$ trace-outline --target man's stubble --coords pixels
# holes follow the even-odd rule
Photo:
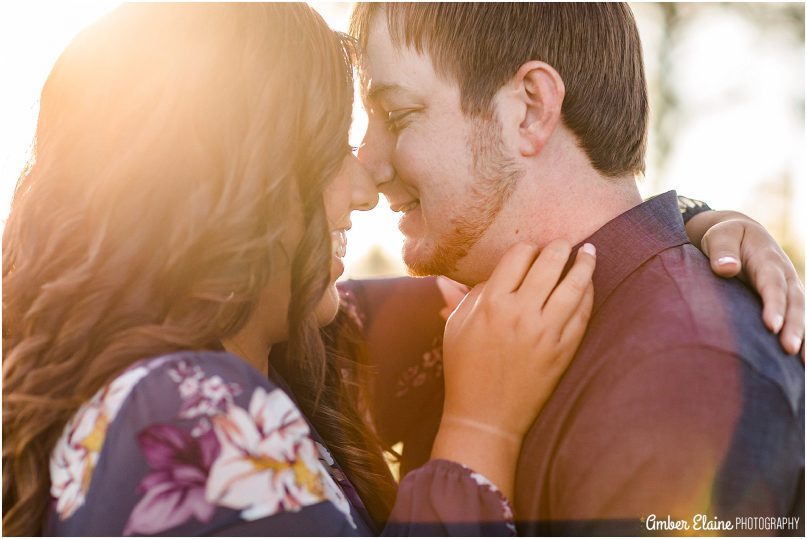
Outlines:
[[[496,117],[492,116],[474,119],[470,140],[467,144],[472,148],[473,180],[468,186],[469,195],[464,204],[450,220],[452,226],[449,232],[439,238],[432,252],[426,259],[418,260],[405,260],[410,274],[414,276],[444,275],[451,276],[456,273],[458,263],[467,256],[469,251],[481,238],[494,221],[513,192],[518,181],[523,175],[523,171],[505,154],[501,131],[501,125]]]

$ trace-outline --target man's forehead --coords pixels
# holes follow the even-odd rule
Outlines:
[[[362,98],[369,103],[377,103],[384,100],[401,99],[410,99],[418,95],[424,80],[423,66],[418,65],[418,56],[409,51],[399,49],[391,45],[387,35],[382,40],[374,39],[369,40],[360,67],[361,74],[360,79]]]
[[[365,47],[361,68],[361,83],[362,97],[369,102],[393,99],[416,99],[424,93],[431,79],[436,76],[429,56],[424,52],[420,52],[409,46],[392,43],[386,23],[375,19],[371,26],[370,35]]]

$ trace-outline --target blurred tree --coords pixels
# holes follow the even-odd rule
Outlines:
[[[658,66],[655,79],[648,84],[656,90],[651,95],[651,122],[652,140],[654,144],[655,168],[659,172],[648,179],[649,186],[654,193],[661,190],[660,180],[670,155],[675,136],[679,129],[681,110],[680,102],[670,75],[674,70],[674,50],[680,39],[680,35],[683,24],[679,4],[665,2],[654,4],[659,13],[661,37],[656,50]]]
[[[805,34],[805,3],[768,4],[764,3],[736,3],[702,4],[664,2],[640,6],[644,10],[651,6],[656,12],[654,17],[658,22],[660,36],[654,52],[658,67],[653,78],[648,83],[651,93],[651,154],[656,173],[645,180],[652,192],[660,192],[664,187],[661,183],[674,147],[674,143],[684,126],[685,117],[693,111],[687,111],[678,93],[674,78],[677,51],[688,28],[698,16],[717,9],[743,17],[765,40],[776,39],[803,50]],[[761,221],[780,242],[804,281],[804,244],[790,209],[794,194],[794,178],[789,171],[780,171],[770,178],[761,178],[753,194],[753,217]],[[804,123],[805,98],[803,93],[793,92],[784,98],[789,100],[794,116],[801,119],[802,130]]]
[[[405,275],[405,269],[402,262],[394,259],[387,254],[382,247],[378,245],[373,245],[362,258],[353,265],[350,274],[350,278],[361,278],[391,276]]]

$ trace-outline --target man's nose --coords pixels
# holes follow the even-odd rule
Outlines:
[[[382,134],[376,133],[377,129],[370,125],[358,150],[357,156],[359,161],[366,169],[375,185],[383,192],[385,184],[393,180],[395,172],[391,162],[391,153],[392,147],[390,141],[386,140],[389,137]]]
[[[351,156],[352,162],[351,209],[356,210],[365,211],[373,209],[378,204],[378,190],[364,166],[353,157]]]

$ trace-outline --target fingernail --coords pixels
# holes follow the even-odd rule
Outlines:
[[[720,257],[717,261],[718,265],[722,266],[725,265],[732,265],[739,264],[739,262],[735,257],[731,256],[725,256],[724,257]]]
[[[784,320],[782,315],[777,315],[773,318],[772,325],[772,330],[773,332],[778,334],[781,329],[783,325]]]
[[[788,340],[789,346],[788,346],[790,354],[797,354],[800,349],[802,341],[799,337],[792,337]]]
[[[581,248],[582,251],[592,256],[596,256],[596,249],[594,245],[589,243],[585,243]]]

